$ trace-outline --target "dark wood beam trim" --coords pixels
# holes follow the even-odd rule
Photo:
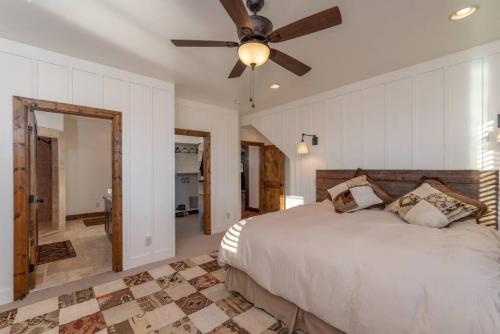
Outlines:
[[[241,141],[241,145],[246,146],[264,146],[264,143],[259,142],[247,141]]]

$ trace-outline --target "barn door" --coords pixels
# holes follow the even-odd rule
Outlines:
[[[37,132],[37,124],[35,114],[33,110],[30,110],[28,117],[28,131],[29,153],[29,187],[30,191],[29,200],[29,213],[30,215],[28,223],[29,251],[29,286],[32,290],[35,286],[35,270],[38,258],[38,216],[37,207],[40,199],[38,198],[36,174],[37,144],[38,137]]]
[[[261,213],[267,213],[281,210],[285,208],[284,184],[285,174],[285,155],[276,146],[272,145],[268,146],[263,146],[263,153],[262,162],[261,186],[260,207]]]

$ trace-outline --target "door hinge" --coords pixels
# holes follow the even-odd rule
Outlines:
[[[31,126],[28,126],[28,134],[31,135],[32,135],[33,131],[33,126],[29,125]]]
[[[35,265],[33,264],[29,264],[29,271],[30,273],[35,271]]]
[[[33,195],[29,195],[29,204],[31,204],[35,202],[35,196]]]

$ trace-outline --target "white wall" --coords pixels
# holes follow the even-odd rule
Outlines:
[[[240,182],[240,169],[239,113],[235,110],[226,109],[177,98],[175,123],[177,128],[193,130],[206,131],[211,133],[211,145],[212,199],[211,203],[212,221],[212,233],[218,233],[224,231],[232,224],[238,221],[241,215]]]
[[[482,140],[483,132],[491,132],[496,124],[492,124],[500,110],[500,41],[495,42],[359,82],[272,109],[245,116],[241,122],[242,126],[252,125],[281,149],[290,159],[291,184],[288,195],[303,196],[306,202],[315,201],[315,170],[347,168],[400,169],[471,169],[500,167],[498,152],[498,143]],[[318,134],[319,146],[309,146],[311,154],[297,157],[296,148],[302,132]]]
[[[263,143],[266,145],[271,145],[272,143],[264,136],[252,126],[248,125],[240,128],[240,140],[243,141],[250,141]]]
[[[12,96],[16,95],[72,103],[121,111],[123,115],[123,186],[124,268],[128,268],[173,256],[175,248],[174,229],[174,152],[165,148],[174,146],[174,112],[175,94],[173,84],[157,80],[3,39],[0,39],[0,157],[3,166],[0,175],[0,266],[0,304],[12,301],[13,273],[13,184],[12,123]],[[152,245],[146,245],[145,238],[148,234],[153,237]]]
[[[63,137],[65,145],[64,149],[66,169],[66,214],[71,215],[104,211],[104,202],[103,197],[112,186],[112,125],[110,120],[83,117],[65,116]]]
[[[257,146],[249,146],[249,203],[249,207],[259,209],[259,196],[260,174],[260,148]]]
[[[62,131],[64,130],[64,115],[55,113],[44,112],[40,111],[35,111],[36,118],[37,122],[37,126],[40,127]]]

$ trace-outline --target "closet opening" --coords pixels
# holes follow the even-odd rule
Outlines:
[[[176,225],[176,238],[178,242],[192,237],[198,235],[211,235],[211,173],[210,164],[211,160],[210,137],[210,132],[182,129],[176,128],[175,133],[175,203]]]

